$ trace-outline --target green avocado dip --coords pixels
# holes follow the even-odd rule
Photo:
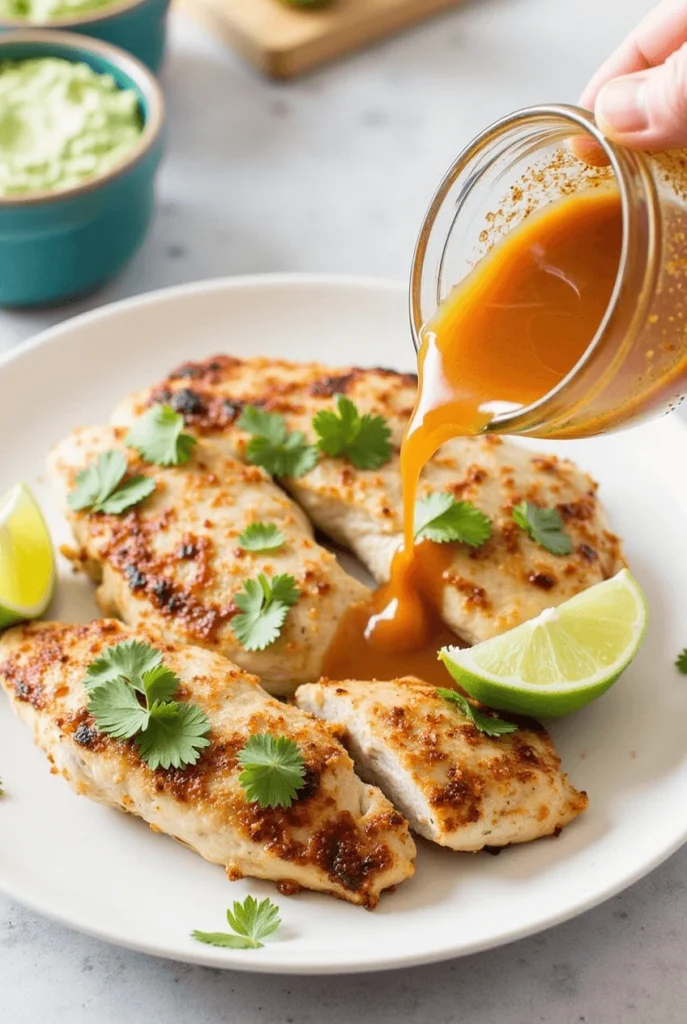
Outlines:
[[[90,11],[97,10],[121,2],[121,0],[0,0],[0,19],[16,19],[39,24],[48,22],[52,19],[79,16]]]
[[[137,94],[132,90],[120,90],[111,75],[94,72],[86,63],[74,63],[58,58],[47,57],[0,63],[0,197],[49,190],[59,191],[106,172],[121,162],[142,136],[143,128]]]

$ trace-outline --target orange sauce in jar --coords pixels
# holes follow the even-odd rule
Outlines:
[[[414,509],[421,470],[442,444],[453,438],[478,434],[500,409],[529,405],[557,386],[582,356],[597,331],[610,302],[618,270],[622,239],[621,201],[616,191],[599,191],[566,198],[527,219],[497,244],[452,293],[422,332],[419,356],[419,384],[416,405],[405,432],[400,457],[403,488],[404,540],[393,561],[390,582],[374,592],[369,607],[359,606],[347,614],[326,659],[325,674],[330,678],[388,679],[409,673],[446,686],[448,678],[435,659],[439,647],[457,639],[441,622],[443,576],[451,557],[450,545],[414,541]]]

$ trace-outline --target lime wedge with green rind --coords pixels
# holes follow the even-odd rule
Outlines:
[[[467,649],[443,648],[438,655],[454,679],[470,696],[495,709],[539,717],[558,717],[575,711],[599,697],[615,682],[637,654],[644,636],[648,619],[647,603],[640,586],[626,569],[614,577],[598,584],[511,630]]]
[[[50,603],[55,587],[55,566],[53,550],[47,526],[37,503],[28,487],[20,482],[0,499],[0,630],[18,621],[36,618],[43,614]]]

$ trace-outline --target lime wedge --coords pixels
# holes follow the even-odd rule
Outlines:
[[[28,487],[18,483],[0,499],[0,629],[15,622],[38,617],[46,610],[54,591],[55,573],[53,550],[48,530],[40,510]]]
[[[537,617],[509,631],[466,650],[448,647],[439,651],[439,657],[456,682],[473,697],[491,708],[539,717],[558,717],[577,710],[597,698],[615,682],[639,650],[647,626],[648,610],[642,589],[626,569],[614,577],[590,588],[557,607],[545,610]]]

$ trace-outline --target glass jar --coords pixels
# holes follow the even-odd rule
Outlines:
[[[504,235],[534,212],[563,197],[600,189],[618,189],[622,205],[623,239],[615,287],[604,318],[583,356],[557,387],[532,404],[495,416],[485,429],[490,432],[562,438],[592,436],[677,407],[687,388],[687,151],[657,154],[635,153],[612,145],[600,134],[590,113],[575,107],[558,105],[527,108],[499,120],[472,142],[455,161],[437,189],[422,226],[413,259],[410,292],[410,317],[416,349],[422,326],[432,318],[447,295]],[[571,138],[589,136],[604,150],[609,165],[593,168],[572,155]]]

